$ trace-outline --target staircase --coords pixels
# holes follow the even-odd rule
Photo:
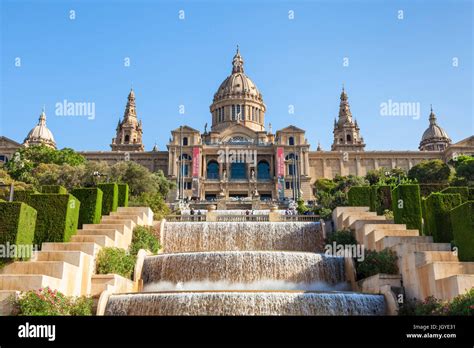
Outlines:
[[[333,213],[333,220],[336,225],[336,229],[351,229],[354,233],[358,243],[364,245],[366,249],[380,251],[388,247],[397,253],[399,270],[401,274],[407,297],[411,298],[424,299],[429,296],[434,296],[439,299],[449,300],[465,292],[474,287],[474,262],[460,262],[456,254],[452,251],[450,243],[434,243],[432,236],[422,236],[417,229],[407,229],[404,224],[396,224],[382,216],[378,216],[374,213],[370,212],[368,207],[337,207]]]
[[[102,217],[100,224],[86,224],[72,237],[70,242],[42,243],[42,250],[35,253],[30,261],[18,261],[4,267],[0,273],[0,301],[10,294],[20,291],[34,290],[46,287],[57,290],[69,296],[91,295],[92,287],[92,281],[95,271],[95,259],[101,247],[117,247],[127,249],[131,242],[134,226],[139,225],[153,225],[153,213],[149,208],[135,207],[119,207],[117,211]]]

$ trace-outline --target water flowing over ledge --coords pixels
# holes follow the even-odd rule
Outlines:
[[[333,257],[322,254],[299,252],[255,251],[224,251],[219,252],[177,253],[152,256],[146,258],[143,266],[142,277],[144,284],[160,281],[167,281],[175,283],[194,281],[218,281],[223,280],[233,282],[247,283],[266,279],[281,280],[296,283],[310,283],[322,281],[332,284],[336,284],[345,281],[344,264],[344,259],[339,257]]]
[[[281,222],[277,223],[267,222],[174,222],[164,224],[161,240],[164,253],[185,252],[248,250],[278,250],[295,251],[318,252],[322,251],[323,245],[323,236],[319,222]]]
[[[189,292],[167,293],[151,293],[116,295],[110,297],[105,310],[105,315],[247,315],[383,315],[385,311],[385,304],[383,295],[375,295],[352,293],[336,293],[294,292],[290,291],[282,292],[244,292],[227,291],[223,292]]]

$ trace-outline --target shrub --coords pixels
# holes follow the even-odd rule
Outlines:
[[[160,220],[170,213],[170,210],[160,193],[153,194],[145,192],[137,197],[133,197],[129,202],[129,206],[148,206],[153,211],[155,220]]]
[[[101,249],[97,257],[96,266],[96,270],[97,274],[118,274],[126,278],[131,278],[135,264],[135,256],[129,254],[123,249],[115,247],[106,247]]]
[[[116,212],[118,205],[118,185],[115,183],[106,183],[102,184],[98,184],[97,187],[103,191],[102,210],[102,215],[108,215],[112,212]]]
[[[102,191],[98,188],[79,188],[72,190],[71,194],[81,202],[79,215],[78,228],[82,228],[83,224],[96,224],[100,223],[101,218],[102,214],[102,203],[103,195]]]
[[[474,201],[469,201],[455,208],[450,211],[450,218],[452,227],[454,242],[458,248],[458,256],[461,261],[474,261]]]
[[[470,201],[474,200],[474,187],[469,187],[469,193],[468,200]]]
[[[436,159],[434,160],[426,160],[419,163],[411,168],[408,172],[408,178],[412,179],[416,179],[420,183],[447,183],[451,172],[450,167],[440,159]]]
[[[377,186],[376,196],[375,197],[375,211],[376,211],[378,215],[380,215],[384,214],[385,210],[391,210],[392,208],[392,203],[391,186],[387,185],[379,185],[381,186]]]
[[[358,279],[361,279],[369,277],[379,273],[390,274],[398,274],[397,257],[396,253],[389,249],[385,249],[379,252],[375,251],[365,251],[365,257],[363,261],[357,263],[356,269]]]
[[[7,244],[21,246],[29,246],[33,244],[34,238],[35,228],[37,213],[35,209],[22,202],[0,202],[0,245],[6,246]],[[16,255],[19,257],[27,259],[32,255]],[[17,248],[17,251],[23,251],[23,247]]]
[[[370,194],[371,188],[368,186],[354,186],[349,189],[348,194],[349,205],[352,206],[365,206],[370,207]]]
[[[41,187],[41,193],[53,193],[62,194],[66,194],[68,193],[66,188],[60,185],[44,185],[42,186]]]
[[[129,188],[128,184],[118,184],[118,206],[121,207],[128,207],[129,192]]]
[[[392,190],[392,208],[395,224],[406,224],[408,229],[417,229],[421,232],[422,226],[421,201],[420,196],[419,186],[415,184],[402,184],[404,185],[399,185]]]
[[[74,235],[77,229],[80,207],[80,202],[73,196],[69,194],[34,194],[29,196],[27,203],[38,211],[34,239],[35,244],[40,245],[44,242],[66,242],[70,241],[71,236]]]
[[[38,193],[37,191],[33,190],[20,190],[18,191],[14,191],[13,198],[14,201],[18,201],[27,203],[28,201],[29,196],[32,194],[34,194]]]
[[[420,315],[424,316],[429,315],[445,315],[462,316],[460,315],[469,316],[474,315],[474,287],[464,294],[461,294],[457,296],[450,301],[442,301],[432,296],[428,297],[423,301],[418,300],[416,299],[406,300],[399,310],[398,315]]]
[[[372,185],[371,187],[370,185],[370,203],[369,210],[372,212],[376,212],[376,205],[377,197],[376,199],[377,193],[377,187],[376,185]]]
[[[426,204],[426,208],[425,234],[433,236],[434,242],[441,243],[439,242],[450,243],[453,239],[453,231],[450,216],[450,211],[461,204],[461,196],[458,194],[431,193],[427,198],[425,204]]]
[[[297,210],[298,214],[302,214],[306,213],[309,209],[306,206],[303,199],[298,199],[297,204]]]
[[[449,184],[445,183],[446,184],[439,184],[434,183],[430,184],[422,183],[424,184],[419,184],[420,188],[420,194],[422,197],[426,197],[430,195],[432,193],[439,192],[449,187]]]
[[[333,244],[334,242],[338,245],[355,245],[358,243],[357,242],[350,230],[338,230],[331,234],[326,238],[326,244]]]
[[[153,233],[153,228],[151,227],[138,226],[134,228],[133,233],[132,241],[129,250],[131,255],[137,255],[138,251],[142,249],[148,250],[156,254],[160,248],[159,241]]]
[[[462,202],[465,202],[469,200],[469,188],[465,186],[459,186],[457,187],[449,187],[442,190],[440,192],[444,194],[460,194]]]
[[[34,291],[34,290],[25,292],[20,295],[18,299],[15,300],[14,304],[17,310],[17,315],[24,316],[87,316],[92,315],[92,310],[93,302],[91,298],[85,297],[69,297],[56,290],[52,290],[47,287]]]

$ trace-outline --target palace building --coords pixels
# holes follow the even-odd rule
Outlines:
[[[166,151],[159,151],[156,146],[150,151],[145,151],[142,139],[144,129],[136,111],[135,92],[130,90],[123,118],[117,124],[116,135],[111,144],[111,151],[80,152],[89,160],[99,160],[111,163],[130,159],[154,171],[162,170],[170,179],[177,182],[178,190],[171,193],[169,200],[188,197],[203,200],[242,198],[265,200],[269,199],[278,200],[300,197],[306,200],[314,199],[312,186],[317,178],[332,178],[337,175],[364,175],[370,170],[381,168],[393,169],[397,167],[407,170],[423,160],[436,159],[447,161],[459,154],[474,154],[474,135],[453,144],[446,132],[439,125],[432,109],[429,117],[429,124],[421,139],[418,151],[365,151],[363,132],[351,112],[348,95],[344,87],[341,92],[338,118],[334,122],[334,139],[330,151],[323,151],[318,143],[316,151],[312,150],[304,130],[292,125],[273,132],[271,126],[265,127],[266,106],[262,94],[252,80],[245,73],[243,59],[238,48],[232,62],[232,69],[229,76],[225,78],[214,95],[210,109],[211,127],[202,133],[194,128],[184,125],[172,130]],[[46,126],[46,115],[43,110],[38,124],[28,135],[23,145],[0,135],[0,161],[8,161],[19,147],[42,143],[52,147],[56,146],[52,133]]]

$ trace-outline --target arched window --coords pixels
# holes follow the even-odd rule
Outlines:
[[[184,160],[191,160],[191,156],[185,153],[181,155],[181,159]]]
[[[231,166],[231,179],[237,180],[246,179],[247,177],[247,171],[245,163],[237,162],[239,163],[232,163]]]
[[[257,179],[261,180],[265,180],[270,179],[270,166],[268,162],[263,160],[259,162],[257,166]]]
[[[207,178],[210,179],[219,179],[219,163],[218,165],[217,161],[211,160],[213,161],[209,161],[207,165]]]
[[[236,118],[236,106],[234,105],[232,105],[232,120],[235,120]]]
[[[290,146],[295,145],[294,138],[295,137],[289,137],[288,142]]]
[[[128,143],[130,140],[130,136],[129,135],[125,135],[124,141],[126,142],[124,143]]]
[[[186,137],[185,136],[182,140],[182,144],[183,146],[187,146],[188,144],[188,138]]]
[[[184,162],[181,166],[181,175],[183,175],[185,177],[189,176],[189,164],[184,164]]]
[[[346,138],[348,142],[351,142],[351,135],[349,134],[347,134]]]
[[[288,161],[287,167],[288,169],[287,171],[288,175],[295,175],[296,173],[296,162],[298,159],[298,155],[294,156],[296,155],[294,153],[290,153],[285,157],[286,161]]]

